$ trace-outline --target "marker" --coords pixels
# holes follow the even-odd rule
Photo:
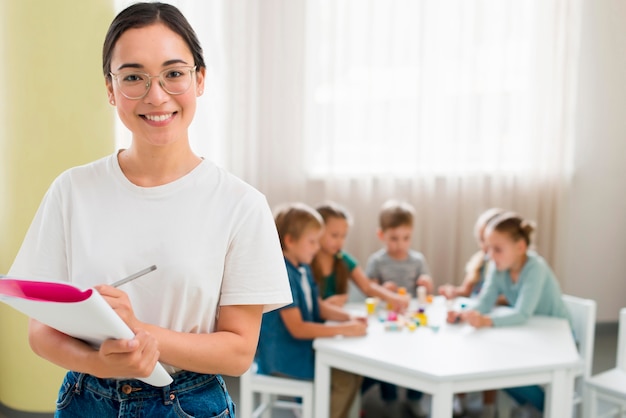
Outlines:
[[[146,268],[118,281],[117,281],[110,285],[113,287],[118,287],[124,284],[134,280],[152,271],[156,270],[156,265],[152,265],[152,266]]]

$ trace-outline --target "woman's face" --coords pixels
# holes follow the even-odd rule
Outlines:
[[[349,226],[347,220],[335,217],[331,217],[326,220],[324,231],[320,240],[320,250],[331,255],[337,254],[343,247],[348,231]]]
[[[121,120],[132,133],[134,146],[166,146],[181,140],[187,140],[187,130],[194,116],[196,108],[196,97],[202,94],[204,86],[204,67],[193,76],[192,84],[186,92],[176,95],[169,94],[160,86],[158,77],[152,78],[151,86],[147,94],[141,99],[129,99],[122,95],[116,82],[112,80],[107,81],[107,87],[110,99],[114,100]],[[184,39],[160,22],[145,27],[130,29],[123,33],[117,41],[112,53],[111,70],[113,74],[130,70],[144,72],[154,77],[164,70],[174,67],[195,65],[192,54]]]

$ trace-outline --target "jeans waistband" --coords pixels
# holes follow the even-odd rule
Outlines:
[[[178,395],[187,391],[192,390],[207,384],[216,379],[217,375],[209,374],[203,374],[186,371],[181,371],[172,375],[173,382],[165,387],[156,387],[148,384],[136,379],[101,379],[85,373],[69,372],[76,377],[76,384],[74,390],[79,392],[84,389],[89,390],[104,397],[121,401],[126,400],[146,398],[162,397],[164,402],[168,403]]]

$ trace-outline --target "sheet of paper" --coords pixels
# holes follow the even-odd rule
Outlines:
[[[82,290],[67,283],[30,281],[5,278],[0,278],[0,300],[28,316],[64,333],[85,341],[97,348],[105,339],[132,339],[135,335],[95,289]],[[152,385],[161,387],[172,383],[172,378],[158,362],[150,377],[144,378],[136,378]]]

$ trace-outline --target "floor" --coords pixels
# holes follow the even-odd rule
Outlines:
[[[594,353],[593,375],[611,368],[615,365],[617,338],[617,324],[612,323],[610,324],[598,324],[596,328],[596,333]],[[378,398],[378,393],[375,387],[361,397],[362,405],[362,409],[365,413],[364,418],[385,418],[387,409]],[[0,418],[51,418],[54,414],[39,414],[20,412],[9,409],[0,404]],[[238,402],[239,389],[238,378],[225,377],[226,382],[230,392],[235,402]],[[275,413],[272,418],[295,418],[295,415],[289,411],[282,410]],[[473,411],[467,418],[472,418],[476,416],[477,411]],[[410,412],[406,411],[406,418],[411,418]]]

